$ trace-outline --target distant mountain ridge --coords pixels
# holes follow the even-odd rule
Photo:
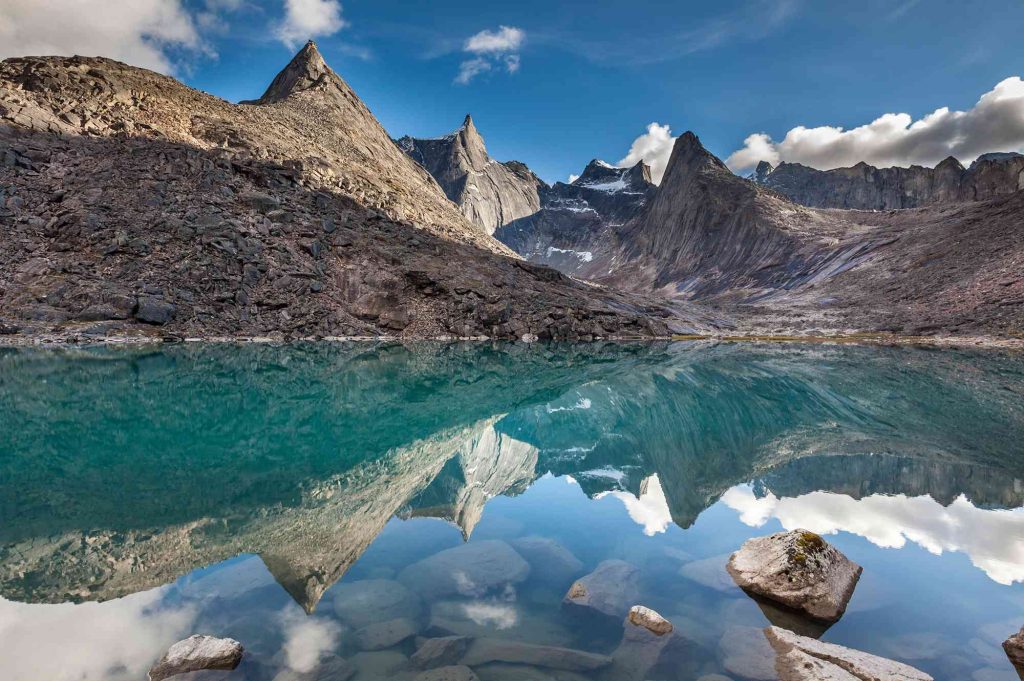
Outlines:
[[[823,171],[796,163],[783,163],[775,168],[763,160],[749,178],[786,196],[797,203],[811,207],[874,210],[909,209],[933,204],[985,200],[1014,193],[1024,188],[1024,155],[1014,152],[983,154],[966,169],[955,157],[948,157],[932,169],[920,166],[879,168],[861,162],[852,167]]]

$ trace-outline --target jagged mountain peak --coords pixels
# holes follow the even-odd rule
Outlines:
[[[314,41],[310,40],[293,58],[283,70],[279,72],[265,92],[255,103],[266,104],[281,101],[298,92],[311,89],[322,83],[330,76],[340,79],[328,66],[319,51]]]
[[[570,184],[575,187],[614,192],[627,190],[633,192],[643,192],[652,184],[650,167],[642,161],[631,167],[617,167],[598,159],[593,159],[587,165],[580,176]]]
[[[675,184],[685,184],[695,177],[713,178],[722,183],[729,184],[740,183],[749,185],[732,173],[720,159],[708,151],[693,132],[687,131],[676,140],[661,184],[662,188]]]
[[[767,161],[761,160],[757,165],[754,171],[748,178],[760,184],[764,184],[768,177],[775,169],[773,165]]]

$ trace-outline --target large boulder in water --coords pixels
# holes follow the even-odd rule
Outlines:
[[[172,645],[157,664],[153,666],[148,675],[149,681],[159,681],[180,674],[203,670],[234,670],[240,662],[243,654],[243,647],[239,642],[229,638],[220,638],[204,635],[194,635]]]
[[[748,540],[728,561],[727,570],[739,586],[750,594],[776,602],[824,622],[835,622],[843,615],[863,568],[853,562],[815,533],[800,529]]]
[[[470,543],[442,551],[405,568],[399,575],[399,581],[426,598],[435,599],[451,595],[480,596],[495,589],[524,581],[530,573],[530,566],[513,548],[503,541],[491,540]]]
[[[573,583],[563,599],[563,607],[570,611],[588,614],[595,614],[621,621],[639,597],[639,572],[636,566],[621,560],[606,560],[598,565],[596,569]]]
[[[802,636],[778,627],[770,627],[765,630],[765,635],[776,654],[776,672],[781,681],[934,681],[930,675],[908,665],[860,651]]]

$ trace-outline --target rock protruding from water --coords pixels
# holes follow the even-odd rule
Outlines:
[[[451,595],[480,596],[498,588],[524,581],[530,572],[530,565],[510,546],[501,540],[490,540],[470,543],[442,551],[405,568],[399,575],[399,580],[416,592],[433,599]]]
[[[593,614],[618,619],[624,617],[639,596],[638,576],[639,572],[636,566],[621,560],[608,560],[599,564],[594,571],[574,582],[563,599],[563,607],[584,614]]]
[[[738,585],[750,594],[771,600],[803,613],[816,620],[834,623],[843,615],[863,569],[815,533],[799,529],[748,540],[729,560],[727,569]]]
[[[655,611],[644,606],[637,605],[632,607],[629,612],[627,619],[628,625],[638,626],[643,628],[657,636],[662,636],[673,631],[673,626],[670,622]]]
[[[770,627],[765,630],[765,635],[776,654],[776,671],[781,681],[933,681],[933,677],[909,665],[841,646],[822,642],[776,627]]]
[[[1002,645],[1005,652],[1022,680],[1024,680],[1024,627],[1018,633],[1008,638]]]
[[[218,638],[206,635],[194,635],[172,645],[156,665],[152,667],[148,675],[149,681],[159,681],[176,675],[203,670],[234,670],[240,662],[243,654],[243,647],[239,642],[229,638]]]
[[[673,627],[670,622],[652,609],[639,605],[632,608],[623,623],[623,637],[612,655],[613,663],[605,672],[603,678],[616,681],[643,681],[651,676],[652,670],[663,669],[681,670],[693,656],[693,651],[686,639],[673,631]]]

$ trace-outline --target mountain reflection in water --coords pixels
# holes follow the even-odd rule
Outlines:
[[[996,588],[1006,587],[1021,606],[1024,559],[1024,359],[1017,355],[907,349],[683,344],[478,345],[420,344],[201,345],[70,350],[0,350],[0,619],[0,638],[13,641],[36,630],[69,640],[107,618],[132,622],[116,660],[95,649],[116,644],[93,641],[72,678],[101,678],[115,669],[136,674],[197,617],[195,604],[182,597],[193,582],[222,599],[280,585],[305,612],[276,618],[285,659],[314,659],[343,634],[318,608],[327,590],[356,566],[387,550],[399,563],[434,541],[432,552],[452,545],[435,526],[402,523],[417,518],[444,518],[468,541],[494,515],[487,537],[561,533],[571,522],[581,543],[574,549],[589,567],[597,560],[594,547],[613,540],[640,552],[627,530],[600,524],[604,513],[622,513],[648,544],[675,533],[695,539],[718,526],[741,526],[723,556],[749,536],[800,527],[889,549],[915,545],[931,555],[962,556]],[[515,607],[491,602],[475,605],[476,616],[500,631]],[[542,508],[500,530],[520,495],[524,513],[543,496]],[[406,548],[373,542],[393,524]],[[851,643],[870,641],[862,626],[849,634]],[[578,508],[566,496],[583,492],[588,506]],[[23,668],[0,652],[0,667]]]

